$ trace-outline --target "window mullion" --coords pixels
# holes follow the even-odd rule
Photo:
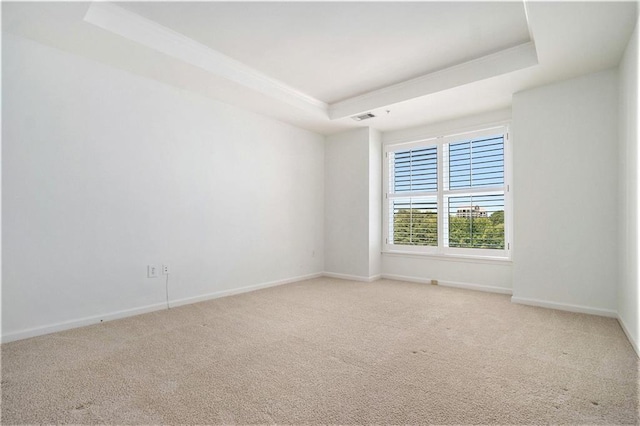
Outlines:
[[[387,195],[389,199],[402,199],[410,197],[414,198],[423,197],[427,197],[431,196],[432,197],[436,196],[437,198],[437,190],[436,192],[432,191],[418,191],[412,192],[406,191],[408,192],[396,193],[392,193]]]
[[[443,201],[444,197],[444,190],[443,186],[444,178],[444,153],[443,144],[437,144],[437,237],[438,235],[437,251],[439,254],[443,254],[444,240],[444,231],[445,209]]]

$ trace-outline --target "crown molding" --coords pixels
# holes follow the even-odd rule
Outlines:
[[[320,117],[327,117],[328,105],[325,103],[295,89],[211,48],[204,45],[192,39],[112,3],[104,2],[92,2],[89,7],[84,17],[84,21],[162,53],[200,68],[219,76],[311,113]]]
[[[538,64],[537,52],[533,42],[528,42],[492,54],[412,79],[338,102],[329,105],[329,117],[333,120],[347,117],[438,92],[533,66]]]

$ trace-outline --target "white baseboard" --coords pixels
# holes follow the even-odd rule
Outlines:
[[[167,309],[166,301],[161,303],[99,315],[91,316],[33,328],[13,332],[2,335],[1,342],[5,343],[76,328],[133,316],[160,310]],[[323,276],[323,273],[312,274],[248,286],[240,288],[221,291],[199,296],[169,301],[169,306],[174,307],[227,296],[290,283]]]
[[[620,325],[626,336],[636,353],[639,358],[640,358],[640,347],[637,342],[631,334],[626,324],[620,315],[617,315],[617,319]]]
[[[128,317],[147,313],[168,308],[166,302],[161,303],[130,309],[118,311],[102,315],[98,315],[72,320],[57,323],[18,331],[2,335],[1,341],[4,343],[67,330]]]
[[[355,281],[372,282],[381,278],[420,283],[430,284],[431,279],[389,274],[385,274],[367,277],[327,272],[323,272],[274,281],[233,289],[220,291],[199,296],[169,301],[170,308],[228,296],[320,277],[324,276]],[[1,342],[5,343],[76,328],[166,309],[166,303],[161,303],[99,315],[82,318],[23,330],[2,335]],[[640,356],[640,349],[638,344],[631,335],[626,325],[620,316],[615,311],[589,307],[537,300],[512,296],[511,301],[516,303],[575,312],[611,317],[617,319],[636,353]],[[506,294],[512,294],[511,289],[475,284],[439,280],[439,285],[474,290]]]
[[[602,316],[606,317],[617,318],[618,316],[616,311],[579,305],[575,305],[562,303],[545,301],[541,300],[512,296],[511,301],[514,303],[560,310]]]
[[[512,290],[508,288],[469,283],[442,280],[438,280],[438,286],[459,288],[480,291],[512,295]],[[427,284],[431,284],[431,279],[391,274],[382,274],[382,278]]]
[[[344,274],[329,272],[323,272],[322,276],[347,280],[367,282],[372,282],[380,279],[382,275],[377,275],[368,277],[364,276],[358,276],[354,275]]]
[[[261,289],[277,286],[319,277],[323,276],[323,273],[316,273],[295,277],[279,280],[253,285],[210,293],[203,295],[169,301],[169,307],[176,307],[219,298],[239,294],[245,293]]]

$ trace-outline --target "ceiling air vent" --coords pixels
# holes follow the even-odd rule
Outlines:
[[[369,112],[370,113],[360,114],[362,115],[352,116],[351,118],[356,121],[361,121],[376,117],[375,116],[375,115]]]

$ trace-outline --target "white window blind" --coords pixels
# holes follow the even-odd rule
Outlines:
[[[394,192],[398,193],[400,192],[437,191],[437,146],[429,146],[424,148],[413,150],[400,151],[392,153],[394,161]]]
[[[508,130],[503,126],[462,135],[444,136],[426,141],[387,147],[385,202],[385,240],[387,250],[499,257],[508,257],[510,248],[508,222],[510,218],[507,176],[507,152]]]
[[[437,219],[438,203],[437,199],[438,183],[438,150],[436,144],[407,150],[400,150],[389,153],[390,163],[390,184],[393,189],[389,203],[389,215],[393,218],[389,225],[389,233],[392,244],[412,246],[438,246],[438,226]]]

